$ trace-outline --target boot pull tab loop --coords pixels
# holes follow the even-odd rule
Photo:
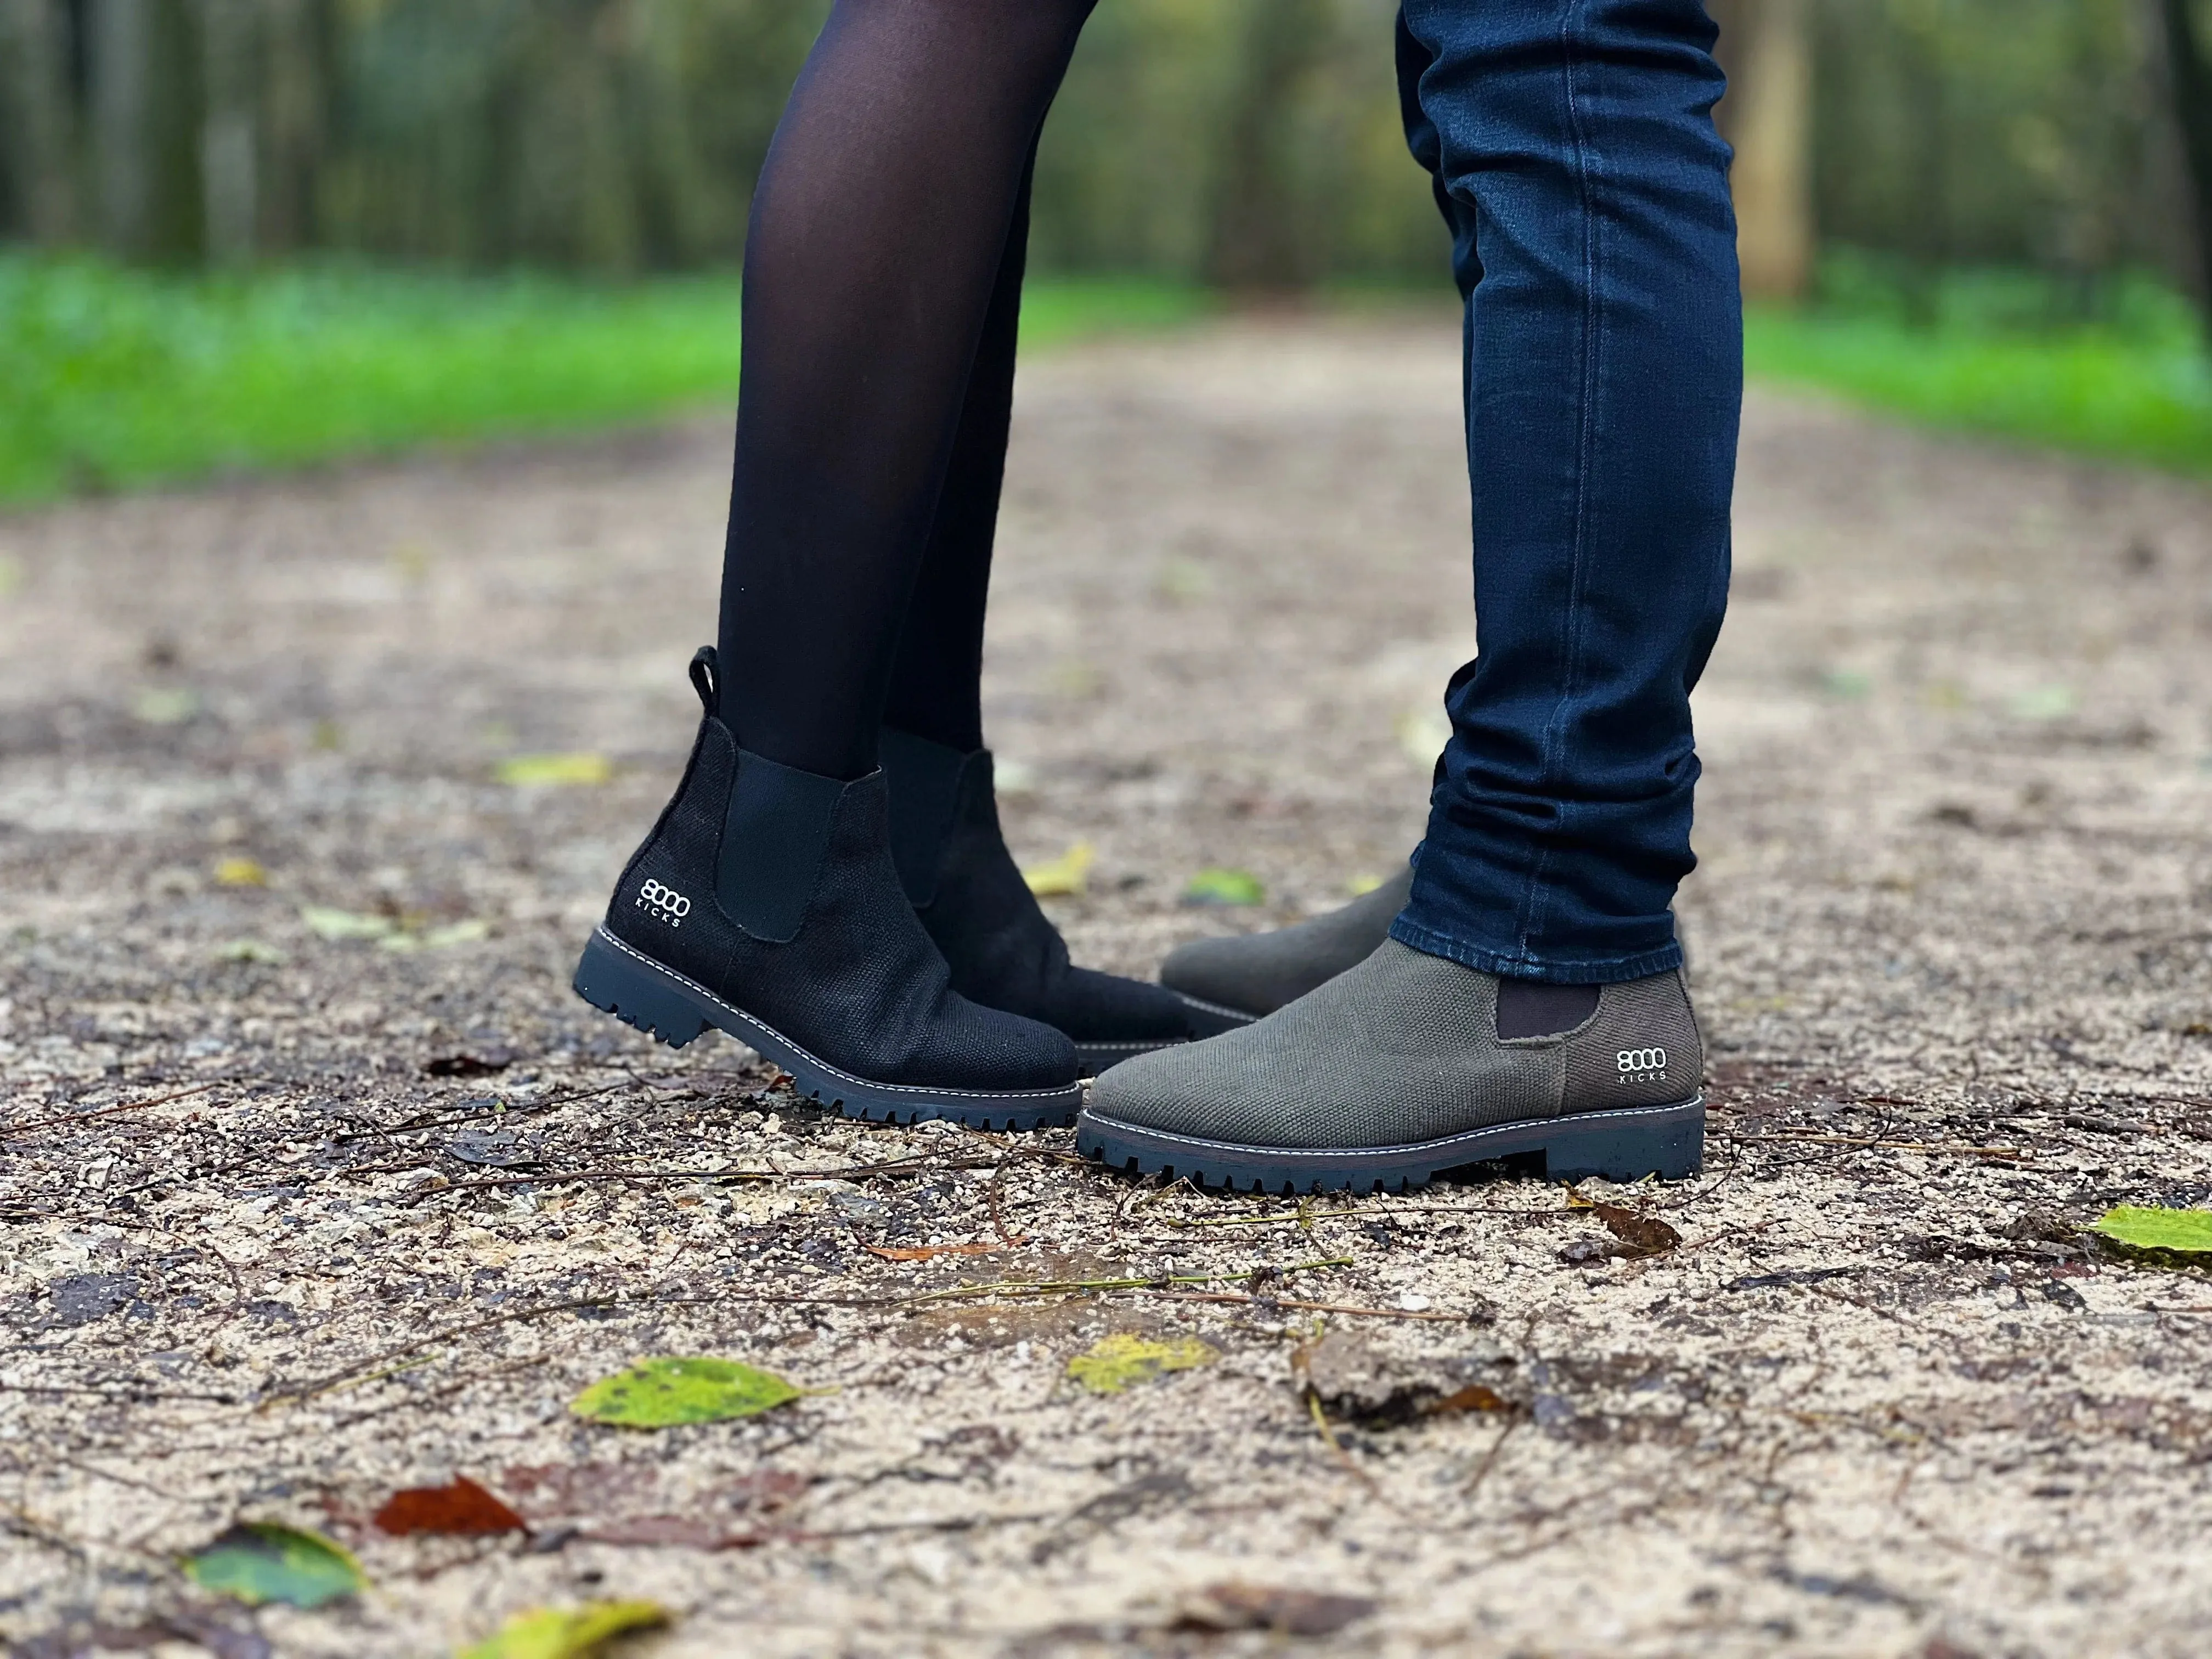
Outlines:
[[[704,712],[709,716],[718,716],[720,687],[719,660],[715,647],[704,645],[696,651],[689,665],[689,678],[702,702]]]

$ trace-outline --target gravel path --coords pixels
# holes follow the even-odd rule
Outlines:
[[[802,1108],[733,1044],[657,1050],[568,993],[574,952],[679,768],[694,720],[683,663],[710,630],[727,442],[719,421],[641,437],[355,469],[0,518],[0,1632],[23,1654],[423,1655],[476,1640],[520,1607],[641,1595],[675,1615],[654,1655],[1518,1654],[2182,1655],[2212,1626],[2212,1282],[2096,1248],[2078,1231],[2112,1203],[2204,1205],[2212,1191],[2212,522],[2198,486],[1900,432],[1813,402],[1758,395],[1747,413],[1735,612],[1698,705],[1708,777],[1684,921],[1713,1056],[1711,1156],[1698,1182],[1584,1194],[1666,1219],[1680,1245],[1623,1257],[1599,1212],[1506,1170],[1402,1199],[1286,1203],[1139,1189],[1076,1164],[1066,1139],[861,1129]],[[1020,856],[1094,848],[1087,893],[1054,903],[1081,958],[1143,973],[1177,939],[1328,908],[1417,836],[1443,677],[1471,649],[1452,325],[1411,321],[1235,326],[1063,353],[1025,372],[1006,521],[988,703]],[[724,1354],[820,1391],[750,1420],[640,1433],[582,1423],[567,1404],[589,1382],[650,1354]],[[185,1583],[174,1563],[240,1517],[313,1527],[356,1549],[373,1588],[319,1612],[239,1608]],[[390,1538],[368,1520],[388,1493],[462,1473],[530,1519],[528,1537]],[[1199,1364],[1094,1394],[1066,1363],[1116,1333]],[[1235,912],[1181,904],[1188,878],[1214,865],[1253,872],[1268,902]],[[552,753],[603,757],[600,782],[502,781],[501,763]]]

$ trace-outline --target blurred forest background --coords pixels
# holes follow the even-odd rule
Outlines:
[[[826,9],[825,0],[0,0],[0,367],[14,410],[0,413],[0,498],[428,435],[613,415],[729,388],[736,363],[728,277],[742,253],[748,198],[784,95]],[[2212,466],[2212,406],[2200,321],[2212,234],[2212,83],[2196,0],[1715,0],[1732,88],[1720,116],[1733,143],[1747,288],[1754,368],[1832,385],[1915,413],[2193,467]],[[1079,281],[1040,285],[1042,331],[1188,316],[1220,293],[1446,292],[1442,230],[1399,130],[1390,52],[1394,0],[1104,0],[1052,117],[1040,163],[1032,269]],[[301,428],[252,436],[254,410],[301,352],[354,364],[361,387]],[[221,359],[246,386],[198,385],[214,456],[127,408],[151,381]],[[471,387],[526,331],[575,360],[511,366],[520,385]],[[387,408],[402,382],[440,392],[413,413]],[[439,340],[460,370],[449,377],[414,359]]]

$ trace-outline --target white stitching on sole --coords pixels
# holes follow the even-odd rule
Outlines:
[[[1616,1121],[1634,1117],[1683,1112],[1705,1106],[1702,1092],[1689,1100],[1671,1104],[1562,1115],[1557,1117],[1522,1120],[1492,1126],[1432,1141],[1375,1147],[1320,1149],[1262,1147],[1191,1137],[1131,1123],[1086,1109],[1079,1121],[1079,1141],[1085,1120],[1093,1126],[1107,1125],[1114,1130],[1222,1154],[1257,1158],[1383,1158],[1401,1154],[1419,1154],[1473,1143],[1484,1137],[1540,1125]]]
[[[1018,1100],[1064,1101],[1082,1097],[1080,1081],[1054,1091],[986,1091],[887,1084],[860,1078],[822,1060],[771,1026],[732,1006],[695,981],[643,954],[601,927],[595,927],[594,933],[641,963],[681,983],[739,1020],[805,1057],[806,1062],[840,1079],[865,1089],[991,1103]]]

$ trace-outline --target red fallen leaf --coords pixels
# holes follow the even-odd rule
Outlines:
[[[458,1475],[448,1486],[406,1489],[393,1493],[374,1516],[374,1525],[387,1534],[402,1535],[421,1533],[477,1535],[528,1529],[521,1516],[489,1491],[465,1475]]]
[[[984,1242],[927,1247],[884,1247],[863,1246],[867,1252],[886,1260],[899,1261],[927,1261],[940,1255],[977,1255],[995,1253],[1006,1247]]]

